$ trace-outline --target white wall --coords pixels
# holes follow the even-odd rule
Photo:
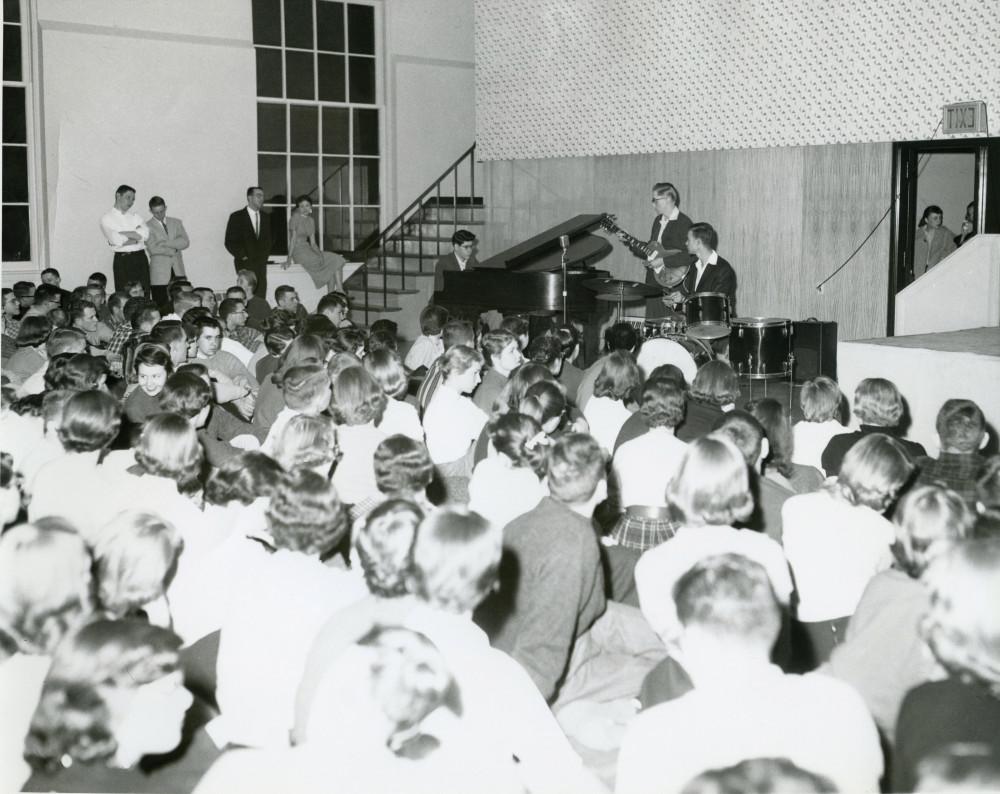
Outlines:
[[[474,29],[475,17],[473,0],[386,0],[384,18],[386,42],[386,158],[389,163],[384,218],[387,223],[398,214],[475,141]],[[467,193],[460,185],[460,195]]]
[[[151,194],[166,198],[170,214],[183,220],[193,243],[184,258],[192,281],[221,289],[232,281],[232,263],[222,244],[227,214],[245,203],[245,187],[256,182],[255,66],[251,40],[250,3],[245,0],[181,0],[167,4],[143,0],[40,0],[37,11],[40,76],[38,95],[42,126],[40,153],[44,189],[38,205],[40,222],[48,240],[46,261],[36,264],[60,268],[66,285],[80,284],[94,269],[111,273],[112,254],[99,230],[99,217],[113,204],[115,186],[124,182],[137,188],[136,209],[144,213]]]

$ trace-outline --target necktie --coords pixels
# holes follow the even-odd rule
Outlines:
[[[164,229],[165,234],[169,237],[169,234],[165,218],[161,221],[161,223]]]
[[[253,214],[254,222],[254,229],[255,237],[259,239],[259,213],[255,211]]]

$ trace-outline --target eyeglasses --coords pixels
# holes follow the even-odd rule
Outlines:
[[[668,198],[668,196],[661,196],[659,197],[654,197],[651,199],[651,203],[655,204],[657,201],[664,200]]]

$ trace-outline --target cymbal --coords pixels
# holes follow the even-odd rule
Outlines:
[[[602,279],[593,279],[583,282],[583,286],[597,293],[594,299],[604,301],[615,301],[633,299],[640,299],[662,295],[661,288],[637,282],[608,278]]]

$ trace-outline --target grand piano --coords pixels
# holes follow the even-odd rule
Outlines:
[[[464,271],[445,271],[443,289],[434,295],[434,302],[461,316],[493,309],[503,312],[528,314],[533,334],[556,317],[561,321],[563,305],[560,236],[569,237],[567,253],[567,306],[570,317],[582,320],[585,328],[584,351],[587,363],[595,358],[598,346],[597,330],[603,315],[607,313],[609,304],[596,300],[595,293],[582,285],[586,280],[611,276],[607,271],[593,269],[593,265],[605,257],[613,248],[606,238],[589,233],[598,226],[603,216],[599,214],[581,214],[483,261],[475,269]]]

